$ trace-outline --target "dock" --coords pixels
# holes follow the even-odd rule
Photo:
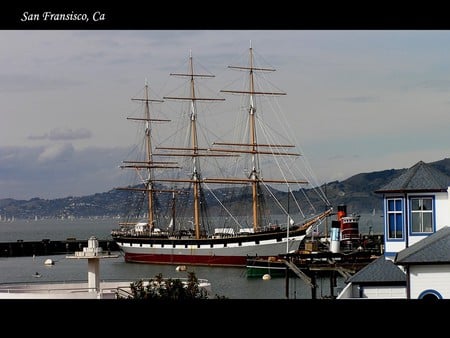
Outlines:
[[[317,287],[316,282],[316,277],[326,278],[330,278],[330,297],[334,299],[334,292],[333,287],[337,285],[337,278],[340,274],[341,278],[347,279],[376,259],[383,253],[383,245],[384,239],[382,235],[378,234],[371,234],[369,235],[360,235],[350,240],[341,241],[337,247],[333,245],[333,241],[329,242],[327,238],[310,238],[304,241],[303,245],[297,251],[269,257],[263,257],[251,256],[247,257],[246,272],[248,278],[257,278],[270,279],[274,277],[284,277],[286,280],[286,296],[288,299],[289,291],[289,279],[292,277],[301,279],[305,284],[311,288],[311,299],[317,298],[316,291]]]
[[[379,257],[368,252],[338,253],[324,252],[305,252],[285,254],[274,257],[265,258],[251,257],[247,258],[247,278],[264,278],[265,276],[276,277],[282,277],[286,279],[286,296],[288,299],[289,291],[289,279],[292,277],[301,279],[305,284],[311,288],[311,299],[317,299],[317,292],[316,277],[330,278],[330,297],[335,298],[333,287],[337,285],[337,278],[340,274],[343,278],[348,278],[377,258]]]
[[[18,240],[15,242],[0,242],[0,257],[8,257],[39,256],[50,255],[67,254],[82,250],[82,248],[88,246],[88,239],[84,239],[80,240],[75,238],[68,238],[65,240],[57,240],[43,239],[40,241],[28,241]],[[99,245],[104,252],[119,251],[117,244],[112,240],[98,240]]]
[[[321,275],[328,275],[330,271],[334,271],[346,278],[352,275],[379,256],[366,252],[356,252],[347,254],[327,252],[310,252],[283,254],[273,257],[266,258],[252,257],[247,257],[247,277],[261,277],[265,274],[269,274],[273,277],[284,277],[287,269],[291,271],[293,275],[298,275],[296,268],[305,273],[314,272]]]

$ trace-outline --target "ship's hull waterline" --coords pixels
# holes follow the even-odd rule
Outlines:
[[[249,240],[241,237],[237,240],[236,238],[224,240],[190,240],[188,245],[180,240],[167,240],[146,239],[137,240],[134,238],[116,238],[115,240],[124,255],[126,262],[154,264],[169,264],[178,265],[182,264],[195,265],[216,266],[245,267],[249,256],[267,257],[276,256],[280,254],[297,250],[306,234],[288,236]]]

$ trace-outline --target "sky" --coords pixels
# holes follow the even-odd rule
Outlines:
[[[209,72],[217,76],[210,83],[210,89],[220,91],[227,83],[226,67],[247,53],[250,41],[255,52],[277,70],[271,76],[271,83],[288,94],[279,101],[300,146],[319,182],[341,181],[359,173],[410,167],[419,161],[432,162],[447,158],[450,142],[450,31],[444,30],[140,30],[76,30],[0,30],[0,187],[0,198],[29,199],[37,197],[48,199],[89,195],[108,191],[120,185],[122,172],[118,167],[134,141],[132,128],[125,119],[136,109],[131,100],[143,87],[146,79],[153,90],[161,97],[171,90],[169,73],[182,70],[190,53]],[[220,125],[225,130],[230,126]]]

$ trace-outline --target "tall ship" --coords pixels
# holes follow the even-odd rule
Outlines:
[[[206,91],[198,83],[215,76],[205,71],[197,72],[198,65],[190,53],[187,63],[187,70],[169,74],[185,80],[184,92],[157,98],[151,97],[149,87],[146,82],[142,97],[131,99],[142,104],[144,116],[127,118],[141,125],[143,144],[141,148],[143,157],[123,162],[122,168],[134,172],[140,182],[117,188],[129,192],[128,204],[133,212],[120,222],[118,227],[110,232],[123,254],[126,262],[157,264],[224,266],[246,266],[248,256],[268,257],[297,250],[304,237],[333,212],[330,204],[317,184],[305,192],[305,187],[312,184],[306,179],[312,170],[297,149],[278,105],[270,100],[287,94],[275,89],[263,89],[259,81],[264,81],[274,68],[259,65],[251,45],[242,65],[228,66],[230,70],[237,71],[241,80],[241,89],[231,81],[229,87],[213,95],[205,95]],[[235,101],[238,112],[235,125],[231,130],[231,140],[218,136],[229,123],[236,114],[227,110],[219,114],[212,111],[211,106],[221,105]],[[154,107],[168,107],[168,103],[181,107],[178,119],[158,118]],[[228,123],[207,123],[209,118],[221,115]],[[266,106],[275,109],[275,113],[266,110]],[[318,197],[311,198],[311,191]],[[165,127],[165,131],[156,134]]]

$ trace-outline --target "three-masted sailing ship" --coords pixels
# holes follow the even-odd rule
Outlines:
[[[256,102],[259,97],[268,98],[286,94],[282,92],[261,90],[256,84],[257,74],[271,72],[276,69],[256,66],[253,48],[249,47],[248,65],[227,67],[245,73],[244,89],[220,90],[225,94],[242,95],[246,98],[243,123],[245,133],[235,142],[216,141],[206,145],[200,144],[198,105],[206,102],[224,101],[223,97],[211,98],[200,95],[196,85],[200,78],[211,78],[215,75],[195,73],[192,53],[188,60],[188,71],[169,74],[187,79],[188,87],[187,94],[176,96],[165,96],[162,100],[150,98],[147,83],[144,98],[134,99],[143,103],[145,116],[130,119],[144,124],[144,150],[145,158],[139,161],[124,161],[123,168],[132,169],[139,175],[142,184],[120,188],[137,194],[145,211],[136,213],[110,234],[123,252],[126,262],[161,264],[180,264],[222,266],[245,266],[247,256],[268,257],[297,250],[300,244],[309,231],[331,213],[332,209],[323,194],[326,207],[315,213],[293,212],[288,204],[299,206],[294,187],[307,184],[306,180],[293,177],[294,162],[278,160],[282,158],[297,158],[301,154],[291,151],[295,145],[274,143],[271,138],[264,136],[269,128],[263,125],[264,132],[259,133],[262,117],[257,115]],[[155,124],[164,122],[171,123],[168,119],[154,119],[150,104],[164,101],[181,101],[188,103],[186,145],[170,147],[152,144],[152,132]],[[289,170],[277,178],[265,177],[272,174],[273,170],[263,172],[262,164],[268,164],[266,157],[275,158],[275,167],[279,169],[284,162]],[[204,161],[213,159],[217,166],[223,161],[222,176],[214,177],[202,172]],[[277,207],[281,209],[276,220],[271,219],[271,210]],[[230,169],[242,159],[245,163],[238,171]],[[248,201],[236,196],[236,191],[243,192]],[[271,187],[281,185],[287,186],[284,191]],[[302,221],[294,221],[296,216],[303,217]],[[214,206],[208,210],[208,203]],[[278,199],[284,196],[284,202]]]

